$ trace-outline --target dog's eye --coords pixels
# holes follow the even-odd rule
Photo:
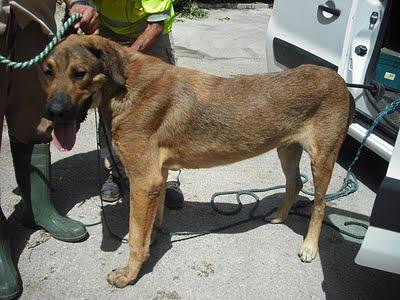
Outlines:
[[[49,79],[53,77],[53,70],[50,68],[48,68],[44,70],[44,73],[46,77],[47,78]]]
[[[74,80],[82,80],[85,76],[88,73],[84,71],[73,71],[72,76]]]

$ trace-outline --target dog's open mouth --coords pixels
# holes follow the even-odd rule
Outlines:
[[[69,121],[63,121],[59,122],[55,121],[53,122],[54,126],[52,137],[54,146],[60,151],[63,152],[71,151],[75,144],[77,132],[80,128],[80,124],[85,121],[88,113],[88,109],[90,108],[92,101],[92,97],[88,97],[83,103],[79,109],[76,120],[75,118]]]
[[[73,122],[65,123],[55,123],[54,125],[53,136],[53,143],[56,148],[60,151],[64,152],[69,151],[72,149],[75,144],[76,140],[77,126],[77,122],[75,121],[71,121]]]

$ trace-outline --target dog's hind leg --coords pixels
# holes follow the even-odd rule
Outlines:
[[[329,147],[318,145],[319,150],[315,149],[311,150],[310,154],[311,158],[311,166],[314,184],[314,205],[313,205],[311,217],[307,234],[299,253],[300,259],[304,262],[310,262],[315,258],[318,251],[318,243],[324,217],[324,214],[326,203],[324,198],[329,184],[334,166],[340,146],[340,140],[338,142]]]
[[[165,180],[157,160],[147,153],[146,157],[142,155],[139,163],[137,159],[133,162],[127,159],[123,159],[130,178],[130,188],[131,192],[130,201],[129,232],[129,243],[130,253],[127,267],[113,271],[107,276],[107,281],[111,284],[117,287],[122,288],[131,283],[136,279],[143,264],[148,257],[152,231],[157,212],[158,204],[163,196],[163,189],[165,189]],[[122,154],[120,158],[124,158]]]
[[[284,222],[287,216],[303,185],[300,176],[299,165],[303,149],[301,145],[294,142],[293,144],[281,146],[277,149],[279,160],[280,158],[281,165],[286,178],[286,192],[283,200],[276,212],[271,215],[266,217],[265,221],[272,223],[280,223]]]

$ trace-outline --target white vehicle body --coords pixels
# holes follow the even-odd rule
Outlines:
[[[273,72],[307,63],[322,65],[336,70],[347,83],[371,85],[380,53],[389,44],[394,54],[400,52],[400,34],[396,33],[399,21],[397,12],[400,8],[397,1],[385,0],[302,0],[275,0],[272,15],[267,29],[266,48],[268,72]],[[365,145],[389,163],[388,172],[378,192],[374,206],[368,231],[356,260],[360,264],[400,274],[400,218],[393,213],[400,214],[400,207],[395,198],[400,201],[400,136],[397,122],[386,118],[378,128],[367,140]],[[373,119],[379,112],[380,107],[372,99],[376,95],[364,89],[356,88],[349,88],[356,102],[356,116],[349,130],[348,134],[361,143]],[[400,91],[396,91],[392,94],[400,99]],[[391,13],[397,9],[396,14]]]

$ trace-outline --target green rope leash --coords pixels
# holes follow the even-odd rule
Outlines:
[[[33,58],[29,60],[22,62],[15,62],[10,60],[5,57],[0,55],[0,63],[6,65],[11,68],[16,69],[24,69],[32,66],[42,61],[54,48],[65,34],[66,31],[78,20],[83,16],[80,14],[74,14],[67,20],[57,32],[53,39],[49,43],[42,52]]]
[[[247,218],[223,226],[202,231],[194,231],[171,232],[161,228],[157,229],[160,233],[172,236],[182,236],[184,237],[172,241],[172,243],[180,242],[210,234],[224,231],[231,228],[241,225],[248,222],[259,221],[265,223],[265,218],[273,213],[277,210],[277,207],[271,209],[267,212],[262,214],[255,214],[261,202],[260,197],[255,193],[262,193],[285,188],[285,185],[277,185],[268,188],[258,189],[250,189],[233,191],[219,192],[213,194],[210,203],[214,211],[221,215],[228,216],[238,214],[242,209],[243,205],[240,199],[242,195],[247,195],[253,197],[255,201],[253,206],[251,209]],[[344,222],[343,227],[339,227],[331,222],[323,220],[323,224],[342,234],[358,240],[364,239],[364,235],[358,235],[350,231],[343,229],[343,228],[351,225],[364,228],[366,230],[368,229],[368,225],[364,223],[355,221],[348,221]],[[219,209],[215,201],[216,198],[224,195],[235,195],[237,204],[236,209],[228,211]],[[310,206],[314,201],[298,201],[289,212],[289,215],[293,215],[309,219],[310,215],[301,212],[300,209]],[[303,174],[301,174],[303,184],[309,181],[307,176]],[[307,194],[313,195],[314,194],[308,191]],[[340,194],[344,192],[339,190]],[[334,200],[333,198],[328,201]]]

